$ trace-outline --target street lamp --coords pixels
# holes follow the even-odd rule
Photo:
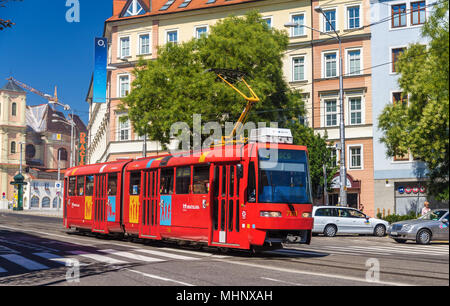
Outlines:
[[[285,24],[285,27],[293,27],[302,26],[318,32],[322,34],[325,34],[337,40],[339,44],[339,89],[340,111],[340,175],[340,206],[347,206],[347,190],[346,183],[347,179],[345,161],[345,130],[344,105],[343,82],[343,69],[342,46],[342,42],[341,38],[332,24],[320,6],[316,6],[315,9],[316,12],[322,14],[329,25],[334,32],[335,36],[329,34],[307,26],[296,23],[290,22]]]

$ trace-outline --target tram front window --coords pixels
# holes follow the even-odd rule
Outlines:
[[[261,149],[259,152],[259,193],[258,200],[262,203],[277,203],[300,204],[311,204],[312,202],[307,156],[306,151],[296,150],[269,150]]]

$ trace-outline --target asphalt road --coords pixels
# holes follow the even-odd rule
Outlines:
[[[435,243],[425,246],[413,243],[399,244],[386,237],[382,238],[362,236],[314,237],[311,245],[285,245],[284,249],[253,255],[247,252],[233,251],[223,253],[211,248],[197,249],[159,242],[118,240],[78,234],[65,230],[62,225],[62,219],[18,214],[0,213],[0,286],[30,285],[61,286],[172,286],[179,288],[185,286],[366,286],[393,286],[418,285],[449,286],[449,243]]]

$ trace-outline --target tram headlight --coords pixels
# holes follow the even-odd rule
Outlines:
[[[260,214],[261,217],[282,217],[282,216],[281,212],[275,211],[261,211]]]
[[[311,217],[311,213],[309,212],[304,212],[302,215],[303,218],[310,218]]]

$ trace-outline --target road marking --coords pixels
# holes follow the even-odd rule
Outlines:
[[[406,249],[402,250],[402,247],[388,247],[382,246],[376,247],[354,246],[337,247],[335,246],[327,246],[327,248],[336,249],[342,251],[349,251],[353,250],[359,252],[363,252],[373,254],[378,254],[382,255],[387,253],[379,253],[382,252],[397,253],[408,254],[415,253],[413,254],[432,255],[448,255],[448,252],[444,251],[439,251],[425,250],[417,248],[413,249]]]
[[[275,267],[271,266],[256,264],[245,262],[234,261],[221,259],[216,259],[216,261],[233,264],[247,266],[251,267],[256,268],[271,270],[281,272],[299,274],[336,279],[352,281],[360,282],[373,285],[378,285],[401,286],[412,286],[414,285],[404,283],[394,282],[378,281],[380,282],[367,282],[367,280],[362,278],[341,275],[321,273],[306,271],[294,270],[286,268]]]
[[[271,278],[261,277],[261,279],[269,280],[270,281],[282,283],[290,285],[299,286],[304,286],[306,285],[302,284],[290,282],[274,279]]]
[[[201,258],[197,258],[179,255],[174,254],[165,252],[156,251],[144,249],[137,249],[134,251],[145,253],[154,255],[159,256],[166,257],[174,259],[185,260],[198,260]]]
[[[31,271],[38,270],[44,270],[49,269],[49,267],[26,258],[16,254],[7,254],[5,255],[0,255],[0,257],[2,257],[9,261],[13,262],[13,263],[21,266],[28,270],[33,270]]]
[[[214,258],[228,258],[231,256],[221,255],[217,255],[212,253],[199,251],[194,251],[181,249],[163,248],[158,248],[161,250],[166,250],[170,251],[197,255],[205,257],[208,256],[214,256]]]
[[[49,260],[65,265],[73,263],[74,258],[69,258],[61,257],[51,253],[42,252],[38,253],[34,253],[32,254],[43,258]],[[83,263],[79,263],[79,266],[87,266],[90,264]]]
[[[11,253],[18,254],[21,253],[17,251],[8,247],[1,245],[0,246],[0,252],[5,253]]]
[[[267,251],[267,253],[271,253],[283,255],[311,255],[322,256],[326,256],[329,254],[322,252],[317,252],[308,250],[292,249],[277,249],[279,250]]]
[[[187,283],[171,279],[170,279],[155,275],[146,273],[139,271],[128,269],[123,269],[131,272],[136,273],[146,277],[156,279],[165,281],[170,282],[172,282],[187,286],[194,286],[194,285]]]
[[[140,261],[149,262],[165,262],[166,260],[156,258],[145,256],[140,255],[123,251],[120,251],[112,249],[107,249],[103,250],[103,249],[98,251],[118,256],[132,259]]]
[[[68,251],[68,253],[72,254],[77,255],[91,259],[101,262],[109,264],[124,264],[128,263],[128,262],[112,258],[108,257],[103,255],[90,253],[83,251]]]

